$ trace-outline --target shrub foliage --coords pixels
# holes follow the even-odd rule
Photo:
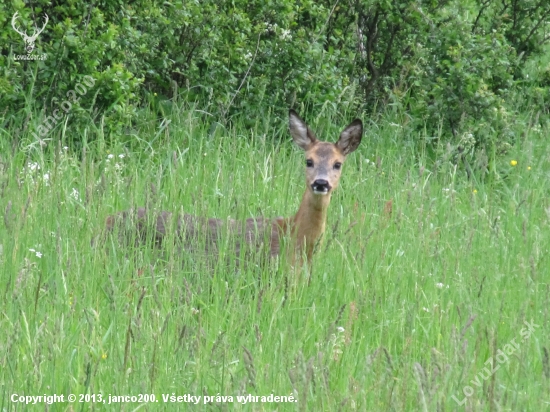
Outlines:
[[[29,5],[21,1],[8,2],[0,0],[1,43],[0,64],[0,113],[3,124],[25,121],[22,130],[35,130],[88,75],[95,80],[94,86],[72,101],[67,123],[103,119],[103,123],[116,132],[138,120],[140,105],[161,103],[164,108],[175,98],[186,99],[225,123],[237,114],[251,119],[282,112],[289,106],[302,106],[303,110],[328,107],[342,112],[362,110],[367,115],[401,108],[410,138],[452,144],[457,153],[499,153],[517,137],[516,113],[525,110],[544,115],[548,112],[548,70],[540,72],[540,78],[527,78],[525,64],[541,56],[549,39],[550,3],[536,0],[419,0],[415,2],[374,0],[322,1],[257,0],[164,2],[139,0],[130,3],[101,1],[91,3],[78,0],[67,2],[38,0]],[[22,37],[11,27],[11,20],[17,11],[19,27],[30,33],[43,23],[44,13],[50,18],[45,30],[37,37],[34,54],[47,54],[47,60],[15,60],[13,55],[26,54]]]

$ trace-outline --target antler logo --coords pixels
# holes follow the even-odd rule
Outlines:
[[[49,20],[48,14],[44,13],[45,18],[44,24],[42,28],[38,30],[35,24],[35,27],[34,33],[30,36],[27,35],[26,31],[22,31],[18,29],[16,25],[16,21],[19,15],[17,11],[12,18],[12,26],[14,30],[22,36],[25,43],[25,47],[29,55],[34,50],[35,46],[35,42],[37,38],[40,34],[45,28]]]

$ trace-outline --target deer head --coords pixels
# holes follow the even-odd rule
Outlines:
[[[295,111],[290,110],[289,114],[290,130],[294,142],[306,152],[306,176],[307,188],[316,196],[330,195],[337,186],[341,175],[341,168],[347,155],[355,150],[361,142],[363,129],[362,122],[357,118],[343,130],[338,141],[334,143],[319,141],[311,130]]]

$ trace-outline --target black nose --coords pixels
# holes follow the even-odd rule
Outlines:
[[[328,181],[323,179],[318,179],[314,181],[312,185],[312,189],[316,192],[328,192],[331,188]]]

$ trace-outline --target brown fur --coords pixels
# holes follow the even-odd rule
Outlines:
[[[153,239],[156,245],[161,246],[164,239],[171,229],[175,230],[175,236],[183,241],[184,246],[188,251],[203,236],[205,253],[215,255],[218,251],[218,244],[221,238],[229,233],[234,236],[236,257],[240,256],[245,245],[245,253],[251,250],[261,251],[263,255],[276,256],[281,253],[281,241],[284,236],[289,236],[288,258],[292,265],[300,262],[304,253],[307,259],[311,260],[315,245],[321,237],[325,229],[328,208],[332,192],[338,186],[341,170],[336,164],[343,164],[346,156],[357,148],[362,138],[362,124],[360,120],[355,120],[341,133],[339,141],[335,144],[319,141],[299,116],[292,109],[289,114],[290,131],[296,144],[305,150],[305,158],[312,164],[306,167],[306,189],[299,208],[295,216],[288,218],[267,219],[262,217],[248,219],[244,221],[213,219],[185,214],[178,216],[177,222],[172,222],[173,214],[165,211],[153,216],[144,208],[126,211],[107,217],[106,228],[109,232],[118,227],[122,237],[132,236],[125,229],[138,232],[136,241],[143,241],[149,236]],[[313,188],[320,181],[327,189],[326,193],[321,194]]]

